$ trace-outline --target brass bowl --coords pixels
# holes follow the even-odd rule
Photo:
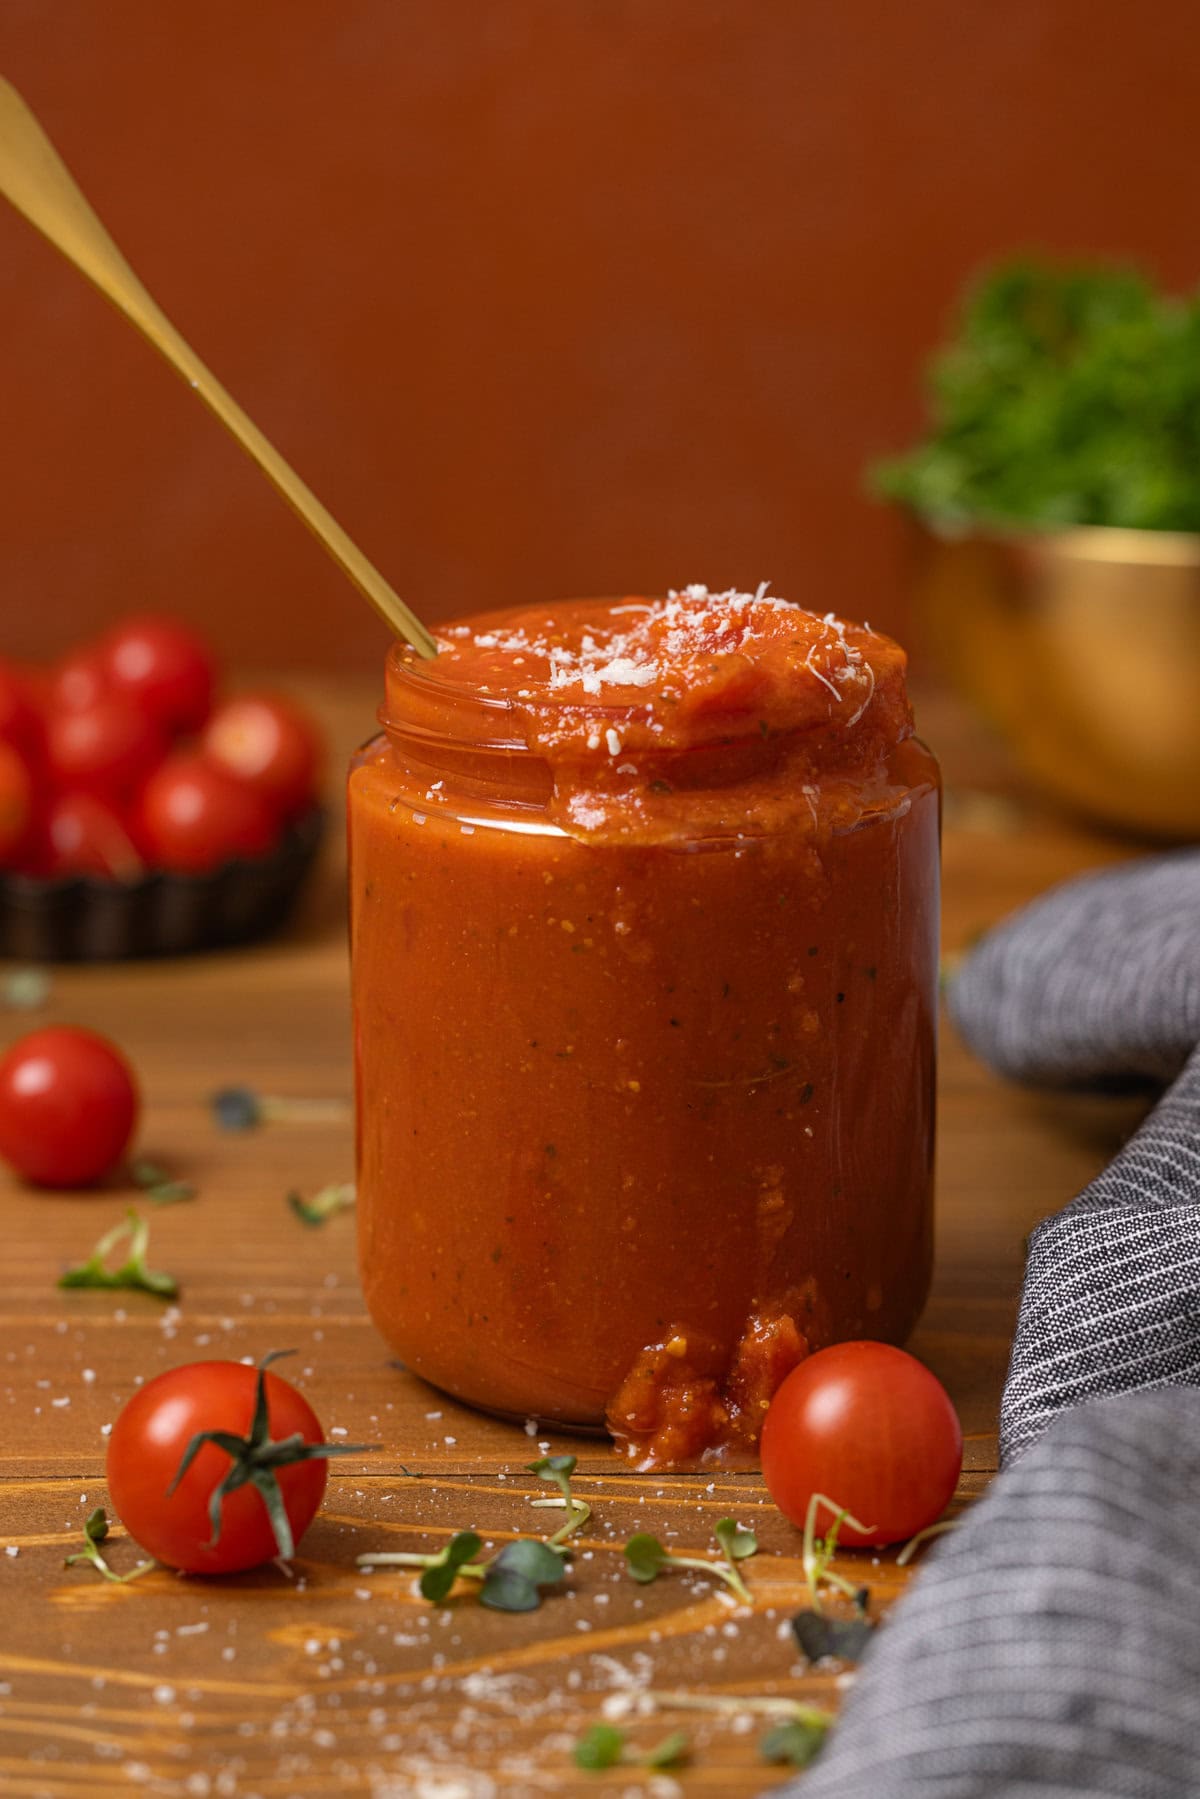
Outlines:
[[[921,636],[946,673],[1008,742],[1025,771],[1051,793],[1096,819],[1139,833],[1177,839],[1200,837],[1200,535],[1100,527],[1011,534],[975,532],[954,538],[923,530],[918,585]]]

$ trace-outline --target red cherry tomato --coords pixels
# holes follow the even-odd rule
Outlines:
[[[100,1035],[79,1027],[38,1029],[15,1042],[0,1060],[0,1156],[29,1181],[57,1189],[87,1186],[99,1180],[120,1162],[132,1135],[138,1109],[137,1084],[130,1065],[116,1046]]]
[[[114,693],[103,695],[93,704],[79,709],[52,712],[47,722],[47,763],[52,779],[62,786],[96,793],[111,799],[119,799],[133,790],[162,756],[164,745],[159,728],[132,702]]]
[[[312,803],[322,746],[316,726],[302,710],[284,698],[266,694],[245,694],[219,704],[202,737],[202,749],[210,762],[255,788],[284,817],[293,816]]]
[[[54,876],[89,874],[117,880],[134,880],[144,872],[144,865],[121,813],[103,801],[87,793],[66,793],[53,797],[44,823],[47,841],[46,872]]]
[[[50,671],[47,700],[49,712],[89,710],[111,690],[110,680],[96,647],[88,647],[71,652]]]
[[[13,864],[19,859],[29,834],[34,809],[34,785],[30,768],[23,755],[12,745],[0,739],[0,866]]]
[[[135,702],[160,728],[170,734],[195,732],[202,727],[210,713],[217,671],[213,652],[201,636],[171,616],[145,615],[127,618],[106,635],[99,647],[101,662],[116,691]]]
[[[861,1341],[837,1345],[810,1356],[783,1381],[769,1407],[761,1434],[762,1473],[773,1501],[795,1525],[803,1527],[812,1494],[822,1494],[870,1528],[861,1534],[843,1523],[839,1541],[848,1546],[879,1546],[906,1539],[938,1519],[954,1492],[962,1463],[962,1432],[953,1406],[942,1384],[910,1354],[884,1343]],[[822,1510],[818,1523],[822,1535],[832,1518]]]
[[[152,865],[182,872],[204,872],[234,857],[256,857],[270,850],[279,832],[275,814],[258,793],[213,766],[198,753],[178,752],[169,755],[147,780],[137,811],[137,829],[144,854]]]
[[[192,1437],[201,1432],[220,1431],[246,1438],[252,1425],[258,1370],[240,1363],[210,1360],[167,1370],[136,1391],[116,1418],[107,1448],[107,1485],[117,1515],[141,1547],[167,1565],[191,1573],[221,1574],[252,1568],[281,1553],[264,1501],[252,1483],[243,1485],[223,1497],[218,1541],[213,1544],[209,1505],[212,1494],[233,1466],[229,1452],[209,1442],[201,1448],[174,1492],[167,1496]],[[298,1542],[319,1508],[326,1487],[327,1465],[323,1458],[285,1464],[277,1469],[278,1485],[294,1540]],[[319,1421],[304,1397],[286,1381],[269,1371],[265,1374],[269,1437],[275,1441],[297,1432],[304,1443],[321,1444],[325,1440]]]
[[[18,750],[27,760],[34,761],[41,755],[43,731],[40,709],[28,681],[13,664],[0,661],[0,740]]]

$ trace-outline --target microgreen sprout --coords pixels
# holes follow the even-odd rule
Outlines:
[[[249,1086],[230,1086],[210,1095],[210,1108],[218,1128],[232,1132],[251,1130],[269,1122],[340,1123],[348,1117],[350,1108],[345,1100],[332,1098],[297,1098],[261,1094]]]
[[[480,1581],[479,1602],[492,1609],[510,1612],[532,1611],[540,1605],[542,1588],[559,1584],[566,1572],[561,1552],[542,1541],[517,1537],[487,1561],[477,1561],[483,1542],[474,1531],[457,1532],[443,1550],[431,1556],[407,1552],[370,1552],[357,1557],[358,1566],[396,1566],[422,1569],[418,1587],[423,1597],[436,1605],[445,1601],[459,1577]]]
[[[35,966],[14,968],[4,976],[0,989],[0,997],[6,1007],[15,1010],[38,1010],[47,1003],[51,992],[51,978],[44,970]]]
[[[590,1505],[572,1495],[570,1482],[576,1466],[575,1455],[564,1454],[544,1457],[526,1466],[528,1470],[543,1480],[559,1486],[561,1497],[532,1499],[530,1503],[535,1507],[565,1507],[567,1514],[566,1521],[548,1540],[552,1547],[560,1545],[586,1523],[592,1514]]]
[[[753,1533],[739,1528],[734,1520],[726,1518],[718,1523],[715,1533],[725,1559],[719,1562],[705,1558],[680,1556],[666,1550],[658,1538],[649,1533],[637,1533],[626,1543],[624,1553],[630,1574],[639,1583],[650,1584],[666,1569],[676,1567],[694,1569],[721,1580],[745,1603],[750,1603],[751,1595],[736,1563],[756,1553],[757,1543]]]
[[[938,1522],[926,1527],[917,1533],[906,1543],[897,1556],[896,1565],[900,1567],[906,1566],[913,1558],[918,1551],[928,1540],[957,1528],[960,1522],[957,1518]]]
[[[294,1538],[276,1471],[304,1461],[363,1453],[376,1445],[310,1443],[297,1431],[281,1440],[269,1437],[269,1410],[265,1376],[268,1365],[293,1351],[273,1351],[258,1363],[254,1410],[248,1436],[220,1430],[198,1432],[191,1438],[167,1492],[169,1497],[176,1489],[204,1444],[212,1444],[229,1455],[231,1466],[212,1492],[208,1503],[213,1545],[220,1540],[223,1507],[224,1497],[249,1484],[258,1491],[270,1520],[280,1559],[288,1562],[295,1550]]]
[[[287,1203],[295,1215],[307,1226],[314,1227],[322,1225],[339,1212],[354,1208],[356,1192],[354,1183],[330,1184],[317,1192],[310,1201],[295,1191],[288,1192]]]
[[[118,1573],[110,1567],[99,1547],[107,1538],[109,1531],[108,1519],[104,1507],[98,1507],[88,1517],[84,1526],[84,1549],[65,1558],[63,1566],[68,1567],[81,1563],[87,1563],[94,1567],[106,1580],[118,1584],[126,1583],[152,1570],[157,1564],[152,1560],[139,1563],[125,1574]]]
[[[149,1237],[149,1226],[134,1208],[130,1208],[125,1219],[101,1236],[87,1261],[66,1271],[56,1284],[61,1288],[136,1289],[164,1299],[173,1298],[178,1292],[178,1283],[170,1274],[147,1268],[145,1258]],[[125,1238],[130,1239],[127,1259],[115,1269],[106,1268],[106,1259]]]
[[[176,1180],[160,1165],[144,1160],[137,1160],[131,1165],[130,1174],[135,1185],[144,1190],[148,1199],[154,1204],[169,1204],[192,1199],[196,1196],[196,1188],[191,1184]]]
[[[806,1515],[803,1543],[802,1562],[812,1609],[819,1616],[822,1612],[819,1589],[823,1581],[841,1591],[854,1600],[861,1610],[860,1588],[831,1570],[829,1564],[836,1554],[838,1535],[843,1522],[862,1534],[869,1534],[875,1527],[861,1523],[824,1494],[814,1493],[810,1499]],[[823,1507],[834,1515],[823,1539],[815,1534],[818,1508]]]
[[[688,1692],[651,1692],[646,1695],[661,1709],[692,1710],[726,1717],[763,1716],[777,1721],[760,1742],[760,1751],[765,1760],[803,1766],[813,1759],[821,1747],[832,1722],[832,1715],[817,1707],[781,1696],[746,1697]]]
[[[627,1748],[625,1731],[606,1723],[597,1723],[588,1728],[573,1747],[573,1759],[578,1767],[587,1771],[604,1771],[619,1766],[631,1766],[655,1770],[681,1766],[687,1759],[691,1748],[686,1733],[676,1730],[647,1752],[637,1753]]]

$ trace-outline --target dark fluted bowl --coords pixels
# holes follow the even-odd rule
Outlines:
[[[106,961],[184,955],[247,943],[272,934],[286,922],[314,862],[327,820],[322,808],[313,808],[287,827],[277,846],[264,857],[234,859],[207,873],[192,875],[153,870],[132,883],[81,875],[49,879],[16,873],[0,875],[0,956],[20,961]]]

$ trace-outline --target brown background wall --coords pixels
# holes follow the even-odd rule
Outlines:
[[[109,0],[3,0],[0,65],[36,108],[136,268],[199,350],[412,603],[430,615],[556,593],[773,580],[779,592],[903,630],[903,533],[860,489],[863,461],[911,434],[920,416],[917,369],[964,275],[994,251],[1030,245],[1135,256],[1176,286],[1197,279],[1200,60],[1194,0],[911,0]],[[210,626],[237,659],[368,666],[383,639],[371,616],[188,392],[12,212],[0,212],[0,650],[45,654],[129,604],[167,604]]]

